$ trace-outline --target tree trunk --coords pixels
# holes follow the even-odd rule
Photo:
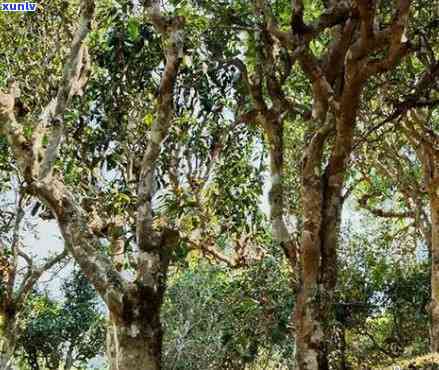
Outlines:
[[[270,219],[272,227],[273,237],[280,245],[284,252],[289,262],[294,273],[296,273],[297,263],[296,252],[296,247],[287,228],[284,216],[285,211],[284,206],[285,201],[284,196],[284,187],[283,183],[284,179],[284,155],[283,132],[283,121],[279,118],[272,120],[267,120],[264,125],[264,129],[267,134],[269,146],[271,188],[269,193],[270,215]]]
[[[129,323],[127,322],[122,322],[111,315],[111,317],[107,332],[108,359],[110,363],[110,370],[157,370],[161,369],[161,349],[162,333],[160,325],[156,322],[156,328],[146,317],[144,320],[138,319]]]
[[[432,352],[439,352],[439,193],[438,195],[439,189],[435,189],[437,191],[430,194],[430,199],[432,228],[431,253],[432,257],[431,276],[431,347]]]
[[[296,326],[296,356],[299,369],[304,370],[313,370],[322,369],[319,365],[323,351],[324,339],[324,333],[320,316],[319,302],[320,300],[320,287],[318,281],[318,267],[320,250],[318,251],[317,233],[312,233],[306,230],[302,246],[304,251],[308,256],[302,260],[307,260],[303,265],[303,270],[302,283],[297,298],[294,314],[294,318]]]
[[[161,246],[158,250],[140,252],[138,263],[138,277],[122,298],[122,306],[115,309],[110,308],[110,322],[107,331],[107,348],[110,365],[110,370],[161,370],[162,337],[163,333],[160,318],[160,313],[166,286],[166,280],[169,263],[169,258],[167,254],[167,248],[172,243],[166,238],[170,235],[165,233]]]
[[[323,173],[321,168],[323,164],[323,149],[327,134],[316,132],[307,147],[303,161],[302,178],[302,193],[303,227],[300,251],[302,274],[301,286],[297,299],[294,315],[297,330],[296,339],[297,353],[296,351],[297,362],[300,370],[329,370],[328,356],[330,351],[331,317],[334,290],[337,282],[337,248],[341,218],[341,213],[344,199],[342,193],[345,177],[347,161],[352,149],[353,129],[360,96],[361,86],[355,84],[346,89],[342,96],[342,105],[343,113],[338,117],[328,117],[329,121],[335,118],[336,138],[329,161]]]
[[[340,215],[343,202],[341,188],[336,191],[327,187],[325,179],[312,175],[304,181],[303,198],[303,217],[304,221],[301,245],[301,255],[302,277],[301,285],[296,304],[294,316],[297,330],[296,340],[298,365],[301,370],[329,370],[328,357],[330,351],[331,317],[334,290],[336,286],[337,276],[337,245],[341,219]]]
[[[15,349],[16,341],[16,325],[15,318],[9,315],[0,313],[1,326],[0,327],[0,370],[14,370],[15,368],[13,365],[13,357]]]
[[[303,180],[303,217],[304,221],[302,234],[301,247],[301,263],[302,269],[301,284],[295,307],[294,317],[296,325],[296,345],[297,349],[296,354],[298,366],[300,370],[315,370],[320,369],[319,365],[324,341],[324,334],[319,312],[320,290],[319,281],[321,257],[321,244],[320,229],[322,217],[321,213],[322,205],[322,196],[319,175],[311,173],[309,177],[305,176]]]

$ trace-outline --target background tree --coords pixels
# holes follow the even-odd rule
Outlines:
[[[84,366],[98,355],[102,355],[105,347],[105,322],[102,311],[102,307],[94,290],[82,273],[75,269],[71,277],[64,280],[62,287],[62,302],[58,302],[44,293],[35,292],[26,304],[26,309],[20,323],[22,334],[18,342],[21,356],[31,369],[57,369],[62,368],[67,370]]]
[[[363,161],[360,179],[365,182],[367,193],[361,196],[359,204],[378,217],[411,220],[406,228],[412,235],[419,234],[428,249],[433,271],[435,269],[434,254],[434,241],[438,232],[434,226],[435,213],[434,209],[435,171],[437,167],[435,149],[437,138],[436,116],[437,94],[438,67],[433,49],[426,48],[432,52],[425,55],[425,51],[422,47],[417,54],[409,59],[409,63],[395,76],[396,82],[390,85],[400,97],[397,101],[387,101],[391,107],[377,106],[378,114],[387,114],[388,118],[384,119],[376,125],[378,132],[365,139],[370,141],[369,150],[364,152],[366,157],[373,157],[372,161]],[[412,76],[417,73],[420,77],[406,86],[398,82],[402,72]],[[431,345],[433,350],[436,342],[434,310],[431,310]],[[384,140],[376,140],[377,135],[381,135],[384,130],[389,136]],[[432,289],[432,308],[436,299]],[[432,274],[432,286],[435,278]],[[370,116],[376,114],[371,112]]]
[[[9,187],[9,191],[2,192],[1,196],[4,200],[1,205],[0,228],[0,331],[1,349],[0,366],[4,369],[9,369],[14,363],[13,357],[17,344],[22,334],[18,326],[19,321],[24,312],[28,298],[44,273],[48,271],[65,260],[67,253],[63,251],[48,257],[42,261],[30,253],[28,246],[24,244],[23,235],[31,232],[35,222],[30,220],[30,215],[27,209],[22,187],[18,184],[14,184],[14,179],[10,178],[8,183],[2,183]],[[19,181],[19,177],[14,178]]]
[[[300,252],[301,281],[295,312],[297,355],[300,369],[328,368],[325,336],[329,328],[330,310],[337,273],[337,242],[343,198],[344,179],[351,151],[357,114],[361,103],[361,93],[367,82],[376,75],[392,69],[408,51],[408,44],[405,39],[410,3],[400,1],[394,11],[380,4],[361,2],[357,4],[325,2],[323,8],[310,4],[306,7],[301,1],[290,4],[277,4],[277,8],[261,1],[245,9],[247,17],[235,23],[249,31],[248,58],[234,63],[241,71],[244,86],[250,94],[250,104],[254,110],[246,112],[245,120],[261,124],[268,139],[271,158],[271,217],[274,233],[282,244],[288,243],[287,255],[295,267],[295,249],[285,225],[283,199],[283,131],[284,121],[288,114],[296,114],[303,120],[310,121],[306,128],[304,153],[301,176],[302,191],[301,196],[303,225]],[[287,85],[293,71],[300,71],[308,81],[312,104],[308,107],[295,103],[298,99],[288,96]],[[378,24],[383,18],[393,16],[392,22],[380,28]],[[300,69],[291,69],[297,61]],[[249,20],[251,26],[242,24]]]

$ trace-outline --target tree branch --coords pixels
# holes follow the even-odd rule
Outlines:
[[[166,61],[158,92],[155,118],[151,128],[149,141],[141,163],[140,178],[138,186],[137,225],[137,242],[140,249],[146,251],[159,247],[160,237],[153,229],[153,217],[152,200],[154,188],[154,174],[162,143],[165,139],[171,126],[174,113],[173,91],[180,63],[183,56],[183,44],[184,38],[183,34],[184,18],[178,16],[171,18],[163,16],[160,10],[158,1],[148,1],[146,5],[146,10],[151,21],[162,37]]]
[[[368,211],[374,215],[383,218],[415,218],[416,216],[416,212],[412,211],[401,212],[391,211],[387,211],[380,208],[376,208],[369,205],[368,204],[368,200],[370,197],[370,195],[365,195],[357,201],[360,207]]]
[[[11,267],[9,272],[8,285],[7,289],[8,291],[8,295],[12,298],[16,277],[17,265],[19,252],[20,230],[21,224],[25,214],[22,206],[23,200],[23,194],[21,191],[20,193],[16,210],[15,220],[11,245],[12,259]]]
[[[60,84],[56,98],[49,103],[41,116],[40,129],[35,130],[33,137],[34,141],[34,151],[42,151],[42,142],[46,126],[55,123],[55,127],[49,140],[47,148],[44,152],[39,178],[42,179],[48,175],[58,154],[58,150],[61,143],[64,131],[64,113],[71,99],[75,95],[82,95],[84,87],[88,79],[88,75],[90,68],[90,58],[86,47],[84,46],[85,40],[91,29],[91,24],[94,14],[95,3],[94,0],[81,0],[81,14],[79,26],[74,36],[68,57],[64,66],[63,77]]]
[[[364,70],[365,76],[371,76],[375,74],[385,72],[392,68],[397,64],[401,57],[407,54],[409,50],[409,44],[405,34],[408,22],[410,7],[410,0],[399,0],[398,9],[394,17],[392,24],[387,31],[389,34],[389,44],[388,42],[389,50],[387,55],[384,59],[377,61],[368,61]]]
[[[62,252],[49,259],[41,266],[37,268],[32,267],[31,263],[28,272],[21,283],[20,287],[18,289],[15,299],[15,303],[16,307],[20,307],[22,305],[37,282],[43,274],[45,272],[49,270],[54,266],[62,261],[62,260],[68,256],[67,249],[64,249]],[[24,256],[25,254],[21,254]]]

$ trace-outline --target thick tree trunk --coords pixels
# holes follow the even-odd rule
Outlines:
[[[130,322],[124,322],[119,319],[115,319],[113,315],[110,321],[107,333],[108,359],[110,363],[110,370],[157,370],[161,369],[161,349],[162,333],[159,321],[153,323],[147,318],[143,319],[139,318]]]
[[[331,339],[334,329],[332,323],[333,318],[332,313],[333,313],[334,293],[337,282],[338,265],[337,258],[337,248],[341,223],[341,214],[343,203],[341,189],[336,186],[331,187],[327,184],[325,178],[324,197],[324,205],[322,215],[322,223],[320,232],[321,240],[321,252],[320,283],[320,318],[322,322],[322,327],[324,334],[324,340],[322,344],[319,360],[319,370],[329,370],[329,355],[331,351]]]
[[[439,187],[435,193],[431,194],[430,197],[432,229],[431,252],[432,257],[431,286],[431,348],[432,352],[439,352],[439,193]]]
[[[163,333],[160,318],[160,313],[166,286],[166,280],[169,261],[166,248],[171,244],[165,235],[161,249],[157,251],[141,252],[138,261],[138,277],[122,298],[122,306],[115,309],[110,308],[110,322],[107,331],[107,348],[110,365],[110,370],[161,370],[162,337]]]
[[[302,277],[301,285],[296,304],[294,316],[296,327],[297,360],[300,370],[329,370],[328,358],[329,352],[329,337],[332,329],[330,325],[334,291],[337,279],[337,247],[341,218],[340,216],[343,202],[341,188],[336,191],[325,184],[325,180],[315,175],[314,175],[304,181],[303,198],[303,212],[304,222],[301,245],[301,255]]]
[[[15,368],[13,365],[13,357],[15,349],[16,341],[16,323],[14,317],[8,317],[9,315],[0,313],[0,318],[1,322],[0,329],[0,370],[14,370]]]
[[[308,203],[305,207],[304,220],[304,229],[302,235],[301,255],[302,271],[302,280],[295,307],[294,318],[296,326],[296,356],[299,369],[304,370],[315,370],[320,369],[321,356],[324,343],[324,334],[320,314],[320,306],[321,287],[319,284],[320,260],[321,256],[320,227],[321,213],[317,207],[314,213],[311,208],[316,207],[320,204],[318,197],[308,196],[304,198],[304,203]]]
[[[309,147],[304,159],[302,178],[302,192],[303,224],[301,244],[300,249],[301,283],[295,307],[294,316],[296,327],[296,357],[299,369],[304,370],[318,370],[324,342],[324,334],[320,314],[320,291],[321,287],[319,283],[321,263],[321,232],[323,199],[321,177],[318,169],[322,152],[322,145],[317,145],[313,148]]]
[[[330,120],[335,119],[336,135],[336,141],[324,173],[322,173],[323,149],[326,138],[326,132],[317,132],[313,137],[307,147],[303,161],[302,184],[303,229],[300,250],[302,273],[301,287],[298,295],[294,314],[296,329],[297,362],[300,370],[329,370],[328,360],[331,329],[330,325],[334,291],[337,281],[337,248],[341,218],[341,213],[344,199],[342,194],[347,162],[352,149],[353,129],[360,96],[361,85],[355,84],[345,90],[341,98],[342,103],[341,108],[343,113],[336,117],[326,117]]]

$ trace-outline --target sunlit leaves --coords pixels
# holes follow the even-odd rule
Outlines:
[[[287,271],[278,258],[268,258],[246,271],[232,271],[216,266],[209,266],[202,262],[195,263],[185,270],[177,273],[171,278],[164,310],[164,316],[166,324],[166,359],[171,362],[175,361],[176,365],[182,369],[204,368],[214,365],[219,368],[227,368],[232,366],[240,368],[268,360],[264,357],[269,353],[269,361],[276,359],[275,363],[288,365],[292,362],[292,348],[289,335],[289,315],[294,303],[293,297],[289,292]],[[196,355],[204,348],[212,349],[203,356]]]

